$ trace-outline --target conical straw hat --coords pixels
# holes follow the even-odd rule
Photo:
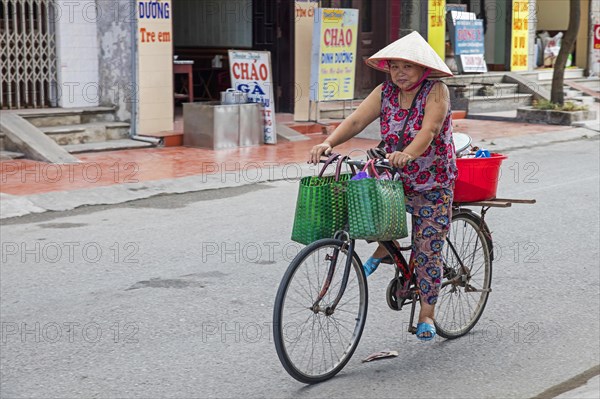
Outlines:
[[[388,60],[402,60],[423,66],[431,69],[430,77],[439,78],[439,77],[454,76],[448,67],[435,51],[424,39],[418,32],[414,31],[413,32],[388,45],[365,61],[367,65],[375,69],[385,72],[389,72]]]

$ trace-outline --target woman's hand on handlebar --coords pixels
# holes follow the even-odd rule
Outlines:
[[[389,161],[389,162],[393,167],[400,168],[404,167],[405,165],[414,160],[413,156],[404,152],[396,151],[393,152],[388,154],[387,153],[386,157]]]
[[[316,145],[311,149],[309,157],[309,163],[318,164],[320,160],[320,158],[324,155],[330,155],[332,152],[333,148],[329,143],[325,142],[322,143],[317,145]]]

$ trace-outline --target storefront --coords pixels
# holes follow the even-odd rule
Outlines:
[[[0,0],[0,109],[16,109],[20,108],[56,106],[57,101],[56,84],[57,76],[56,61],[56,33],[57,21],[54,17],[57,8],[56,4],[48,0],[41,0],[35,4],[10,0]]]
[[[228,49],[270,51],[275,85],[275,103],[277,112],[291,112],[293,108],[294,89],[293,70],[294,10],[292,1],[270,0],[237,0],[221,1],[211,0],[203,1],[171,0],[173,8],[173,51],[178,61],[192,61],[194,101],[218,101],[220,93],[230,87]],[[181,92],[187,83],[176,77],[177,91]]]
[[[535,59],[534,68],[552,67],[560,48],[560,40],[556,40],[560,35],[564,35],[568,27],[569,17],[569,2],[562,0],[537,0],[536,9],[536,22]],[[579,32],[577,36],[572,56],[568,61],[567,66],[575,66],[586,69],[589,67],[590,24],[591,2],[590,0],[580,0],[580,21]],[[592,0],[597,3],[597,0]]]
[[[483,21],[485,56],[488,71],[530,71],[541,68],[551,68],[559,49],[559,42],[551,38],[557,38],[567,30],[569,17],[569,1],[563,0],[447,0],[447,6],[451,7],[455,5],[462,6],[466,12],[470,12]],[[586,69],[589,67],[590,51],[590,6],[598,0],[580,0],[581,12],[580,27],[570,65]]]
[[[447,63],[455,73],[460,73],[456,65],[456,45],[451,29],[450,11],[454,11],[459,17],[468,20],[480,21],[482,27],[483,39],[481,43],[485,64],[487,71],[506,71],[511,70],[511,46],[513,31],[511,26],[513,17],[513,0],[447,0],[446,5],[446,33],[446,59]],[[521,31],[524,26],[520,25]],[[478,37],[481,32],[477,31]],[[527,61],[523,64],[527,65]]]
[[[299,109],[303,109],[299,118],[306,120],[308,107],[308,91],[303,78],[310,66],[310,59],[303,56],[298,57],[298,48],[305,46],[304,40],[312,36],[312,25],[298,36],[296,32],[306,21],[313,18],[309,11],[317,7],[352,8],[360,11],[360,44],[357,59],[362,60],[399,35],[388,34],[392,31],[398,32],[398,21],[393,22],[388,11],[392,8],[397,16],[400,0],[383,0],[374,2],[366,0],[324,0],[319,2],[283,0],[256,0],[202,1],[172,0],[173,54],[176,58],[174,65],[176,69],[192,69],[192,75],[176,74],[174,91],[181,96],[181,101],[189,101],[189,90],[193,91],[194,101],[217,101],[220,93],[230,87],[228,49],[266,50],[271,52],[276,112],[293,113]],[[365,67],[362,62],[357,62],[355,93],[359,97],[365,97],[383,78],[382,74]],[[388,15],[383,24],[381,15]],[[187,68],[181,67],[182,63],[189,63]],[[191,77],[193,84],[188,85]]]

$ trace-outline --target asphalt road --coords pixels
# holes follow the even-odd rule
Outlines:
[[[1,395],[6,398],[63,397],[342,397],[529,398],[600,363],[599,144],[598,140],[556,144],[511,152],[503,165],[498,195],[507,198],[537,198],[537,204],[490,210],[486,219],[493,232],[496,248],[491,295],[481,320],[470,334],[458,340],[423,343],[406,333],[409,311],[394,312],[387,307],[384,291],[393,272],[384,266],[369,278],[369,314],[363,337],[353,358],[339,376],[315,387],[302,385],[287,375],[276,356],[271,331],[273,302],[279,282],[290,260],[301,247],[289,240],[298,183],[285,181],[147,199],[119,205],[91,207],[1,221]],[[397,357],[363,364],[360,360],[375,351],[398,350]],[[365,258],[371,249],[364,244],[359,254]]]

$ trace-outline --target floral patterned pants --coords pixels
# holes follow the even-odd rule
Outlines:
[[[412,250],[409,264],[411,270],[416,270],[416,281],[419,287],[422,300],[431,305],[436,304],[443,275],[442,251],[447,234],[450,228],[451,219],[453,191],[449,189],[438,189],[419,193],[406,195],[406,211],[412,215]]]

